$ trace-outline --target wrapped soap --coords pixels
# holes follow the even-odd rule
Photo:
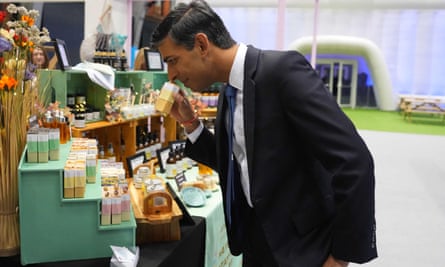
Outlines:
[[[131,203],[130,194],[128,190],[128,186],[125,182],[125,184],[121,184],[119,185],[121,192],[121,198],[122,202],[121,203],[121,207],[122,221],[129,221],[131,217],[131,213],[130,211],[131,207]]]
[[[49,156],[49,140],[48,129],[40,129],[38,133],[38,162],[40,163],[44,163],[48,162]]]
[[[59,160],[60,154],[60,130],[57,128],[53,128],[55,129],[49,129],[48,134],[48,140],[49,156],[49,160],[54,161],[55,161]]]
[[[85,162],[81,163],[77,162],[75,166],[74,191],[74,197],[77,198],[83,198],[85,197],[86,185],[86,164]]]
[[[63,197],[66,198],[74,198],[75,196],[74,188],[75,186],[75,171],[68,163],[64,168],[64,180],[63,187],[64,185],[63,193]]]
[[[87,183],[95,183],[96,181],[96,173],[97,169],[96,156],[95,154],[87,154],[86,157],[86,179]]]
[[[111,224],[120,224],[122,221],[122,199],[121,195],[117,194],[115,194],[112,198],[111,204],[112,202],[111,209]]]
[[[102,190],[102,197],[101,216],[101,225],[110,225],[111,223],[111,216],[112,202],[112,198],[110,197],[110,193],[108,189],[108,187],[103,187]]]
[[[27,136],[27,162],[32,163],[37,163],[38,161],[38,135],[37,131],[28,131]]]

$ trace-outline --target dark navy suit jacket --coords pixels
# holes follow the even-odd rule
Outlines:
[[[374,163],[369,150],[352,123],[342,111],[315,71],[303,56],[294,51],[265,51],[249,46],[246,54],[243,95],[244,124],[250,186],[250,197],[272,251],[280,266],[298,266],[305,267],[320,266],[329,254],[346,261],[362,263],[377,257],[375,230],[375,194]],[[227,135],[224,124],[226,103],[221,91],[214,135],[206,128],[194,144],[187,142],[186,153],[194,159],[214,168],[219,174],[223,197],[225,193],[227,166]],[[242,244],[235,239],[233,233],[228,232],[230,249],[234,255],[242,254]]]

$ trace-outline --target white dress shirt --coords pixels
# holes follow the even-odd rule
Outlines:
[[[244,70],[245,57],[247,52],[247,45],[240,43],[237,50],[233,65],[232,66],[229,78],[229,84],[233,87],[237,89],[235,112],[234,113],[234,138],[233,151],[239,165],[242,188],[247,200],[249,206],[253,207],[250,197],[250,188],[248,172],[247,157],[244,132],[243,100]],[[188,139],[193,143],[197,140],[203,129],[203,126],[201,122],[200,126],[191,133],[187,134]]]

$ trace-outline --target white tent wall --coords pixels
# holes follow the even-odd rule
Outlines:
[[[354,5],[355,1],[349,1],[352,6],[348,8],[346,4],[326,5],[320,0],[318,35],[341,35],[365,38],[375,43],[382,51],[390,73],[392,85],[395,92],[401,94],[445,95],[445,81],[444,77],[445,63],[445,1],[431,4],[426,0],[422,6],[418,1],[408,1],[407,6],[410,8],[403,8],[402,1],[396,1],[392,4],[381,1],[374,1],[373,5],[360,0],[361,5]],[[236,40],[262,48],[269,49],[279,49],[276,45],[278,15],[285,15],[284,44],[288,45],[299,38],[311,36],[313,32],[314,14],[313,6],[303,5],[297,6],[289,1],[284,14],[278,14],[276,4],[272,7],[267,5],[251,7],[246,6],[224,7],[218,4],[214,7],[223,19]],[[440,7],[440,9],[430,8],[431,7]]]
[[[318,35],[344,35],[365,38],[373,42],[381,49],[388,66],[391,78],[393,90],[401,94],[410,94],[445,95],[445,81],[444,77],[445,63],[445,0],[320,0]],[[236,40],[265,49],[284,49],[291,43],[299,38],[313,35],[315,0],[207,0],[224,20]],[[114,25],[118,33],[127,34],[128,38],[126,45],[127,50],[131,45],[131,20],[133,3],[147,1],[145,0],[85,0],[85,37],[92,33],[97,25],[104,3],[108,2],[113,5]],[[279,16],[284,16],[284,28],[279,30]],[[283,12],[279,13],[278,4],[284,2],[286,7]],[[176,2],[190,2],[183,0],[176,0]],[[276,40],[281,37],[285,40]],[[49,2],[57,0],[46,0]]]

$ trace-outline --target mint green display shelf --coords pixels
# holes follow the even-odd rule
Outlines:
[[[84,198],[70,199],[63,199],[63,168],[72,144],[60,145],[60,160],[46,163],[26,163],[26,148],[22,156],[18,170],[20,234],[21,250],[21,261],[23,265],[35,263],[85,259],[107,257],[111,257],[112,253],[110,245],[130,247],[135,246],[135,238],[136,222],[132,213],[131,220],[117,225],[104,226],[100,225],[101,188],[99,171],[95,184],[87,184]]]

